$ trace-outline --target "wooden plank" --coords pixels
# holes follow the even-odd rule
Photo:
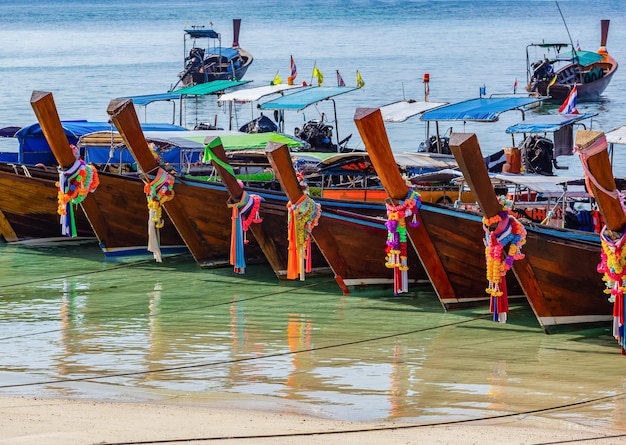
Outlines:
[[[51,92],[33,91],[30,102],[44,134],[59,165],[64,170],[71,167],[76,160],[75,156],[63,129],[52,94]],[[90,192],[80,204],[88,219],[90,224],[100,243],[106,245],[109,237],[108,227],[94,198]]]
[[[588,130],[578,130],[576,134],[575,146],[579,148],[581,155],[581,162],[586,171],[587,181],[590,191],[596,200],[600,211],[604,218],[607,229],[614,232],[623,232],[626,225],[626,214],[625,214],[618,196],[609,195],[602,191],[598,186],[610,192],[616,191],[616,185],[612,168],[608,154],[606,139],[601,140],[604,136],[603,132]],[[604,145],[598,147],[597,143]],[[598,185],[590,177],[594,178]],[[595,150],[592,146],[599,148]]]
[[[360,108],[356,110],[354,120],[375,169],[389,197],[396,200],[404,200],[408,192],[407,186],[395,162],[380,110],[369,108]],[[419,257],[440,300],[459,298],[455,293],[440,257],[434,245],[418,212],[416,218],[419,223],[417,227],[407,225],[407,232],[413,246],[418,253]]]
[[[229,163],[221,141],[213,141],[219,137],[207,137],[204,141],[205,145],[213,144],[211,148],[213,155],[217,157],[219,161],[212,159],[212,164],[216,169],[228,191],[232,202],[238,202],[241,200],[244,190],[236,178],[223,166]],[[264,225],[262,224],[251,224],[250,228],[262,251],[272,268],[279,278],[282,278],[282,271],[286,270],[286,265],[282,259],[283,256],[276,242]]]
[[[139,166],[146,181],[152,180],[149,175],[156,174],[159,166],[149,148],[136,114],[132,99],[113,99],[109,104],[107,111]],[[180,201],[175,198],[164,204],[164,208],[187,246],[197,262],[202,263],[205,258],[211,257],[212,248],[199,233]],[[184,184],[178,183],[174,187],[175,193],[184,191]]]

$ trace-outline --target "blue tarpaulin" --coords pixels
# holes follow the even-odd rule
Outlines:
[[[329,99],[335,96],[356,90],[356,87],[328,87],[322,86],[320,87],[310,87],[276,99],[263,103],[260,108],[272,110],[283,110],[287,109],[296,110],[302,110],[308,106],[320,101]]]
[[[555,132],[563,127],[594,116],[597,114],[551,114],[549,115],[542,115],[532,118],[511,126],[506,129],[506,133],[538,133]]]
[[[491,97],[489,98],[478,98],[443,106],[423,113],[420,118],[423,121],[452,121],[456,120],[467,121],[482,121],[487,122],[496,121],[501,113],[515,109],[523,109],[528,106],[539,102],[545,99],[534,97]]]

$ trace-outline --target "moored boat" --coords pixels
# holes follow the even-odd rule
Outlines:
[[[483,233],[478,215],[463,212],[468,218],[460,220],[457,216],[458,210],[444,206],[423,203],[416,216],[417,226],[407,225],[407,235],[416,251],[443,306],[448,309],[487,304],[488,300],[485,290],[487,282],[484,278],[484,246],[476,241]],[[394,160],[381,113],[378,109],[356,109],[355,122],[378,175],[390,199],[399,206],[406,198],[411,189],[402,177]],[[522,291],[514,278],[509,285],[511,296]]]
[[[369,259],[373,252],[381,252],[385,250],[388,232],[382,220],[372,218],[368,219],[354,212],[338,211],[341,206],[339,200],[335,209],[331,205],[327,210],[325,203],[318,208],[320,213],[311,229],[311,235],[333,271],[336,280],[345,294],[349,293],[349,286],[359,286],[389,284],[396,282],[396,293],[403,293],[394,277],[394,268],[387,266],[382,259],[377,260]],[[304,205],[314,206],[318,204],[303,189],[309,189],[302,174],[299,178],[293,168],[291,153],[286,145],[270,142],[267,147],[266,154],[289,201],[288,207],[295,209],[290,218],[297,218],[300,207]],[[427,277],[414,251],[410,248],[406,255],[406,282],[401,285],[408,286],[409,282],[427,281]]]
[[[223,47],[221,34],[212,29],[207,29],[202,26],[194,26],[184,30],[184,69],[178,74],[179,80],[186,87],[218,80],[239,80],[243,78],[253,61],[252,55],[239,46],[239,38],[241,19],[233,19],[233,42],[231,47]]]
[[[80,204],[105,254],[110,256],[149,253],[149,237],[146,228],[146,222],[148,213],[143,185],[139,179],[100,172],[97,193],[88,193]],[[69,143],[58,115],[52,94],[48,92],[34,91],[31,97],[31,104],[46,138],[63,174],[69,172],[79,159]],[[152,252],[157,258],[162,253],[178,253],[186,250],[182,241],[171,224],[166,221],[160,233],[160,244],[162,248],[157,252]]]
[[[601,325],[611,318],[611,305],[602,292],[603,285],[597,279],[596,263],[593,259],[601,252],[598,234],[524,223],[525,243],[520,243],[523,256],[518,256],[517,248],[510,247],[511,241],[498,224],[520,224],[503,211],[503,205],[497,198],[483,160],[476,134],[453,133],[450,146],[465,177],[477,198],[482,213],[486,234],[492,233],[502,240],[502,258],[496,256],[496,261],[503,261],[506,257],[507,266],[512,268],[540,324],[547,334],[569,329]],[[459,224],[467,219],[459,212]],[[494,276],[487,267],[487,274],[495,282]]]
[[[618,63],[608,52],[606,48],[610,20],[602,20],[600,48],[597,52],[589,51],[583,51],[572,44],[562,43],[547,43],[529,44],[526,49],[527,69],[527,90],[548,97],[551,101],[563,102],[574,88],[576,88],[578,100],[598,100],[611,81],[618,67]],[[530,49],[552,52],[549,56],[545,54],[542,60],[531,59]],[[561,50],[570,48],[562,53]]]

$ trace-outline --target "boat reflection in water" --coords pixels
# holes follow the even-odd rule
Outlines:
[[[406,296],[390,298],[388,290],[366,289],[344,297],[331,278],[312,278],[305,283],[278,281],[268,266],[251,266],[244,277],[229,269],[199,270],[190,255],[166,258],[160,265],[147,258],[103,262],[96,243],[73,247],[60,244],[51,247],[0,245],[1,290],[0,295],[0,349],[2,353],[0,394],[138,401],[149,399],[262,408],[285,410],[348,420],[398,420],[422,423],[489,417],[544,409],[624,393],[623,358],[616,353],[608,328],[546,337],[528,306],[515,306],[508,324],[493,323],[485,308],[444,313],[429,286],[414,286]],[[606,397],[601,403],[584,404],[536,414],[546,421],[555,420],[626,430],[623,399]],[[31,386],[14,385],[50,382]]]

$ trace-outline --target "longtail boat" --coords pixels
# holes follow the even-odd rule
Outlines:
[[[356,286],[390,284],[394,282],[394,272],[381,260],[369,260],[373,252],[384,252],[386,245],[388,232],[382,220],[365,220],[363,216],[346,212],[342,214],[337,213],[337,209],[330,204],[327,211],[325,205],[320,205],[320,212],[311,231],[311,235],[334,273],[335,279],[345,294],[349,293],[349,286]],[[298,178],[293,166],[291,153],[285,144],[269,142],[266,151],[267,156],[286,196],[289,200],[290,218],[293,224],[300,213],[300,207],[305,206],[314,207],[317,203],[304,191],[308,188],[303,177]],[[409,250],[406,266],[408,267],[404,290],[399,288],[400,284],[396,284],[396,294],[405,291],[409,281],[423,280],[427,279],[415,253]]]
[[[626,273],[626,259],[624,255],[624,243],[626,239],[626,216],[621,195],[617,189],[607,149],[608,147],[607,137],[601,132],[586,130],[580,130],[576,136],[576,151],[579,155],[585,174],[588,188],[595,198],[601,213],[605,220],[605,224],[600,234],[602,246],[602,253],[598,271],[604,275],[603,280],[607,282],[605,293],[609,293],[613,301],[613,321],[612,332],[619,344],[622,355],[626,355],[626,338],[624,330],[626,314],[624,303],[623,284]]]
[[[523,290],[538,321],[546,333],[552,333],[567,329],[600,325],[610,320],[611,308],[607,298],[603,295],[601,282],[597,278],[596,263],[593,259],[600,255],[600,244],[597,234],[530,224],[525,224],[522,230],[518,221],[510,217],[497,198],[484,163],[476,134],[453,133],[450,142],[451,149],[480,206],[487,235],[483,234],[480,238],[489,240],[488,245],[493,242],[492,234],[502,243],[500,257],[496,252],[485,260],[490,284],[498,283],[497,274],[491,267],[497,267],[499,262],[504,262],[511,267]],[[458,212],[457,217],[459,224],[466,224],[464,213]],[[514,237],[521,232],[525,232],[525,245]],[[489,294],[498,298],[497,284]],[[499,309],[504,312],[506,308],[505,302]],[[518,250],[522,243],[523,257]],[[494,317],[498,313],[498,308],[494,308]],[[497,298],[496,306],[503,301]],[[510,233],[502,229],[510,229]]]
[[[485,290],[487,283],[484,270],[484,247],[482,242],[483,232],[479,216],[467,214],[467,221],[458,217],[456,209],[423,203],[416,215],[417,226],[407,225],[407,234],[443,306],[448,309],[486,304],[488,300]],[[380,109],[360,109],[356,111],[354,119],[368,153],[382,184],[391,200],[397,204],[403,202],[410,193],[410,188],[402,177],[393,156]],[[514,279],[509,281],[512,295],[521,289]]]
[[[149,238],[146,228],[147,211],[146,206],[146,198],[143,192],[143,184],[137,179],[118,175],[99,173],[98,193],[88,193],[80,204],[102,248],[105,255],[121,255],[143,253],[148,253]],[[31,105],[63,174],[67,173],[78,161],[77,153],[73,151],[65,134],[58,115],[52,94],[48,92],[34,91],[31,97]],[[160,233],[160,242],[163,247],[162,253],[177,252],[184,250],[183,242],[174,228],[166,222]]]
[[[47,241],[67,238],[62,236],[59,221],[57,198],[57,190],[58,172],[50,167],[9,164],[0,164],[0,235],[7,242],[24,242],[32,240]],[[94,238],[94,234],[82,210],[78,209],[75,213],[76,239]]]

